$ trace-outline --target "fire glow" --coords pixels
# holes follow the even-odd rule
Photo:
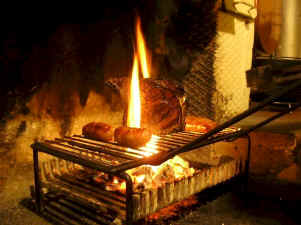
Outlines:
[[[130,127],[141,128],[140,120],[141,122],[141,103],[139,79],[139,68],[141,68],[142,72],[144,78],[150,78],[149,71],[149,66],[147,58],[146,46],[144,37],[142,32],[141,25],[141,21],[138,16],[136,23],[136,43],[138,52],[134,52],[134,59],[131,77],[130,87],[129,102],[128,107],[127,126]]]
[[[191,176],[195,173],[194,169],[189,167],[189,163],[178,156],[177,156],[163,163],[159,166],[142,166],[126,171],[131,177],[133,181],[135,190],[141,188],[141,186],[145,189],[156,188],[169,182],[173,182],[182,178]],[[130,127],[141,128],[141,103],[139,73],[141,69],[144,78],[150,78],[148,56],[144,39],[142,32],[140,18],[138,18],[136,24],[136,43],[138,52],[134,53],[133,67],[132,69],[130,85],[128,110],[127,121],[127,126]],[[160,139],[160,137],[153,134],[151,139],[144,147],[140,147],[146,157],[150,156],[158,152],[156,149],[157,147],[157,143]],[[118,191],[125,192],[126,183],[115,176],[108,187],[110,191]],[[132,151],[133,149],[128,148],[128,151]]]
[[[140,65],[142,72],[144,78],[150,78],[150,69],[149,58],[150,60],[149,54],[147,54],[146,46],[144,37],[142,31],[141,25],[141,21],[139,17],[137,18],[136,27],[136,39],[138,51],[139,61],[140,61]]]
[[[140,128],[141,114],[141,106],[140,91],[139,78],[138,61],[137,57],[135,54],[134,59],[131,81],[130,86],[130,91],[129,102],[128,111],[127,126],[129,127],[133,127]]]

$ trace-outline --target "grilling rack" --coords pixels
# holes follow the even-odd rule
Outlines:
[[[50,141],[35,142],[32,146],[33,152],[35,182],[34,189],[34,195],[37,211],[42,213],[43,209],[43,190],[42,192],[43,183],[41,179],[39,164],[39,153],[42,152],[73,163],[111,175],[116,176],[126,181],[126,188],[125,197],[122,204],[125,210],[125,216],[126,224],[132,224],[133,220],[133,184],[131,178],[125,171],[143,165],[159,165],[169,159],[181,153],[189,151],[221,141],[233,141],[241,137],[246,137],[248,141],[248,152],[245,167],[245,186],[247,186],[249,168],[250,152],[250,138],[248,134],[252,131],[286,114],[291,112],[301,106],[301,102],[295,104],[291,107],[247,129],[238,129],[230,127],[236,123],[255,113],[266,106],[269,105],[288,92],[300,86],[301,86],[301,81],[298,81],[273,95],[257,106],[245,111],[213,129],[207,133],[189,132],[184,131],[175,133],[169,135],[161,136],[156,145],[157,152],[147,157],[143,154],[143,148],[138,149],[126,148],[115,143],[111,143],[92,140],[78,135],[74,135],[70,137],[58,138],[54,140]],[[148,147],[148,151],[153,151],[152,147]],[[107,160],[102,160],[104,155]],[[110,195],[108,192],[104,194]]]

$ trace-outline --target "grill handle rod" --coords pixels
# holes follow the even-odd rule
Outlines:
[[[196,148],[199,148],[212,143],[212,142],[216,143],[215,142],[226,140],[229,141],[233,141],[238,138],[241,137],[247,136],[249,133],[259,128],[264,126],[269,123],[287,114],[292,112],[298,108],[301,107],[301,102],[299,102],[292,106],[291,108],[287,109],[282,112],[278,113],[263,121],[247,129],[244,129],[239,131],[232,134],[227,135],[220,137],[214,138],[211,140],[206,141],[199,143],[188,150],[188,151],[192,150]]]
[[[267,98],[262,102],[256,106],[244,111],[231,119],[216,127],[207,133],[206,133],[193,141],[185,145],[172,150],[168,152],[162,152],[158,154],[139,160],[131,162],[123,166],[116,168],[116,172],[124,171],[128,169],[134,168],[146,164],[155,165],[159,165],[169,159],[181,153],[193,150],[197,146],[202,146],[214,143],[214,141],[209,141],[208,139],[215,135],[219,132],[225,129],[255,113],[272,103],[279,98],[283,96],[289,92],[301,86],[301,80],[299,80],[276,92],[271,96]],[[248,129],[243,132],[239,132],[235,138],[247,135],[250,132],[282,116],[299,107],[300,107],[300,102],[288,110],[282,113],[280,113]]]
[[[291,91],[301,86],[301,80],[298,81],[293,83],[285,88],[282,89],[276,93],[274,95],[269,97],[261,103],[256,106],[245,111],[213,129],[212,130],[193,141],[183,146],[173,150],[170,152],[156,155],[156,156],[153,163],[160,164],[168,159],[173,157],[181,153],[189,151],[194,148],[194,146],[202,142],[216,134],[221,131],[244,119],[249,116],[257,112],[266,106],[274,102],[276,99],[281,97]],[[264,125],[265,125],[275,119],[279,118],[279,117],[284,115],[291,111],[293,109],[291,109],[284,113],[280,113],[278,116],[274,116],[270,118],[265,121],[263,121],[263,124],[259,123],[248,129],[245,135],[250,132]],[[300,107],[299,103],[294,106]]]

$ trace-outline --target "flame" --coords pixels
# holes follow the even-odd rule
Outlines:
[[[139,149],[143,150],[143,155],[146,156],[150,156],[155,153],[158,153],[157,149],[156,151],[157,146],[156,144],[158,141],[159,137],[155,135],[152,135],[151,139],[149,141],[144,147],[140,147]]]
[[[171,181],[177,180],[194,175],[194,169],[189,167],[189,163],[177,156],[159,165],[161,166],[144,166],[128,170],[127,173],[131,176],[134,183],[134,187],[141,186],[140,184],[146,188],[157,187]],[[140,128],[141,124],[141,102],[140,95],[139,72],[139,67],[138,63],[140,63],[140,67],[144,78],[150,78],[149,67],[147,57],[146,47],[141,28],[141,23],[140,18],[137,18],[136,29],[137,52],[135,52],[130,85],[129,99],[127,121],[127,127],[133,127]],[[144,147],[140,147],[140,150],[143,150],[143,155],[147,157],[152,155],[158,153],[158,148],[157,144],[160,139],[161,138],[153,134],[151,139]],[[114,191],[118,190],[124,193],[126,185],[125,182],[114,177],[107,189]],[[127,151],[132,151],[129,147]],[[161,146],[160,148],[165,148]]]
[[[130,92],[128,109],[127,126],[129,127],[133,127],[140,128],[141,112],[141,108],[140,89],[139,80],[138,61],[137,57],[135,54],[132,72],[132,76],[130,86]]]
[[[138,183],[142,183],[144,180],[146,176],[143,174],[136,177],[136,182]]]
[[[113,182],[114,184],[118,184],[119,182],[118,178],[116,177],[114,177]]]
[[[141,124],[140,125],[141,119],[141,102],[140,96],[139,73],[139,68],[138,64],[139,62],[140,66],[144,78],[149,78],[150,76],[149,71],[149,66],[147,60],[147,55],[145,41],[142,32],[141,25],[141,21],[139,17],[137,17],[136,28],[136,35],[137,53],[135,52],[134,56],[134,60],[131,79],[130,88],[129,103],[128,107],[127,126],[129,127],[133,127],[140,128]],[[150,154],[146,153],[147,157]]]
[[[150,65],[148,64],[146,47],[145,40],[142,32],[141,25],[141,21],[139,17],[137,17],[136,28],[136,42],[138,50],[139,60],[142,71],[143,77],[146,78],[150,78]]]

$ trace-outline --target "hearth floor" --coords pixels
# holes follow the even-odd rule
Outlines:
[[[300,221],[296,221],[297,212],[294,211],[294,207],[297,211],[297,201],[292,202],[288,202],[256,198],[248,199],[248,208],[238,195],[233,192],[226,192],[225,194],[217,195],[215,199],[204,204],[200,204],[192,210],[184,213],[184,214],[168,220],[160,220],[155,223],[144,223],[147,224],[153,224],[196,225],[295,225],[300,224]],[[0,194],[0,225],[46,225],[53,224],[31,211],[29,186],[33,184],[33,169],[30,165],[10,170],[9,177],[4,188]],[[142,222],[138,224],[144,224]]]

